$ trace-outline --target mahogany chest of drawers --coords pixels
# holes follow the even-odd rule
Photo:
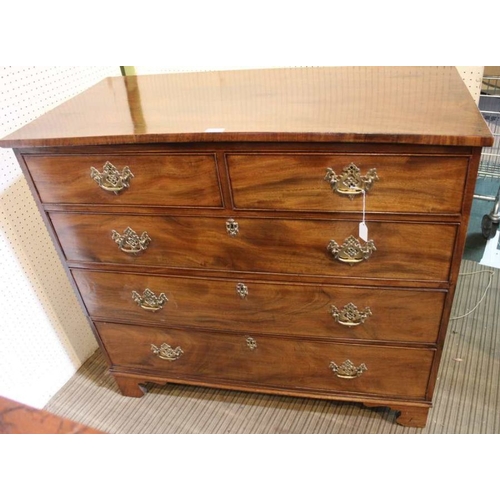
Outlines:
[[[431,404],[464,244],[481,148],[491,144],[492,137],[456,68],[308,68],[217,72],[109,78],[0,141],[2,147],[13,147],[119,388],[125,396],[142,396],[145,381],[162,384],[170,382],[362,403],[369,406],[388,406],[397,411],[399,424],[424,427]]]

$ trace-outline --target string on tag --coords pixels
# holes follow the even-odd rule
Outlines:
[[[362,220],[359,225],[359,237],[365,241],[366,242],[368,242],[368,229],[366,223],[365,214],[366,216],[366,194],[365,190],[362,190],[363,202],[362,216]]]
[[[366,194],[365,190],[362,190],[363,202],[362,220],[362,224],[363,222],[365,225],[365,221],[366,205]]]

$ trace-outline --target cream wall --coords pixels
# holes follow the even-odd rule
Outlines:
[[[40,408],[57,392],[96,349],[97,345],[56,253],[12,150],[0,149],[0,395]],[[21,67],[0,67],[0,136],[4,136],[107,76],[116,76],[120,74],[119,66],[81,67],[43,67],[33,66]],[[204,61],[202,65],[186,60],[182,64],[163,67],[140,66],[130,67],[137,74],[216,69],[237,69],[274,66],[266,61],[242,61],[241,65],[228,65],[215,53],[213,59]],[[478,98],[483,67],[475,66],[457,67],[473,96]]]

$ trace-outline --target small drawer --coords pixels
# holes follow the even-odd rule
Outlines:
[[[162,206],[179,207],[220,207],[222,202],[214,154],[170,154],[101,155],[88,155],[46,156],[26,155],[24,158],[43,203],[58,204],[88,204]]]
[[[132,326],[97,322],[96,328],[114,367],[121,370],[134,369],[176,381],[202,381],[209,384],[230,384],[234,387],[273,388],[282,390],[323,394],[336,393],[396,397],[423,400],[426,395],[427,385],[435,352],[433,349],[354,345],[321,341],[307,341],[265,336],[251,336],[245,333],[233,334],[206,332],[193,333],[182,330]]]
[[[227,154],[226,158],[232,189],[234,207],[238,209],[313,211],[324,212],[361,212],[363,204],[361,189],[366,191],[366,212],[381,213],[457,214],[462,212],[462,199],[468,167],[468,157],[407,155],[341,154],[260,154]],[[351,193],[343,193],[346,183],[354,186]]]
[[[232,272],[252,272],[353,278],[410,280],[413,286],[415,280],[446,282],[449,278],[450,266],[458,225],[444,224],[368,221],[370,245],[357,237],[360,221],[267,219],[263,218],[240,218],[233,220],[217,217],[174,217],[51,213],[50,216],[67,259],[72,261],[151,266],[180,269],[217,270]],[[131,253],[120,247],[119,241],[125,236],[129,226],[139,238],[150,239],[146,249]],[[350,266],[351,260],[358,260]]]
[[[244,330],[253,334],[277,334],[289,336],[337,339],[361,339],[365,340],[433,343],[437,341],[446,294],[440,291],[318,285],[301,283],[261,282],[243,279],[239,280],[211,279],[180,277],[147,276],[139,274],[113,273],[73,269],[72,273],[90,314],[95,319],[169,326],[202,328],[238,332]]]

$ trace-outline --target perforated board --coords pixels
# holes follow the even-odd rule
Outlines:
[[[0,384],[0,395],[40,408],[50,399],[98,347],[77,300],[12,150],[0,148]],[[13,67],[0,67],[0,136],[4,136],[108,76],[120,74],[119,66],[107,67]]]
[[[479,102],[479,98],[481,89],[481,84],[484,71],[484,66],[457,66],[457,70],[458,70],[463,80],[477,104]]]

